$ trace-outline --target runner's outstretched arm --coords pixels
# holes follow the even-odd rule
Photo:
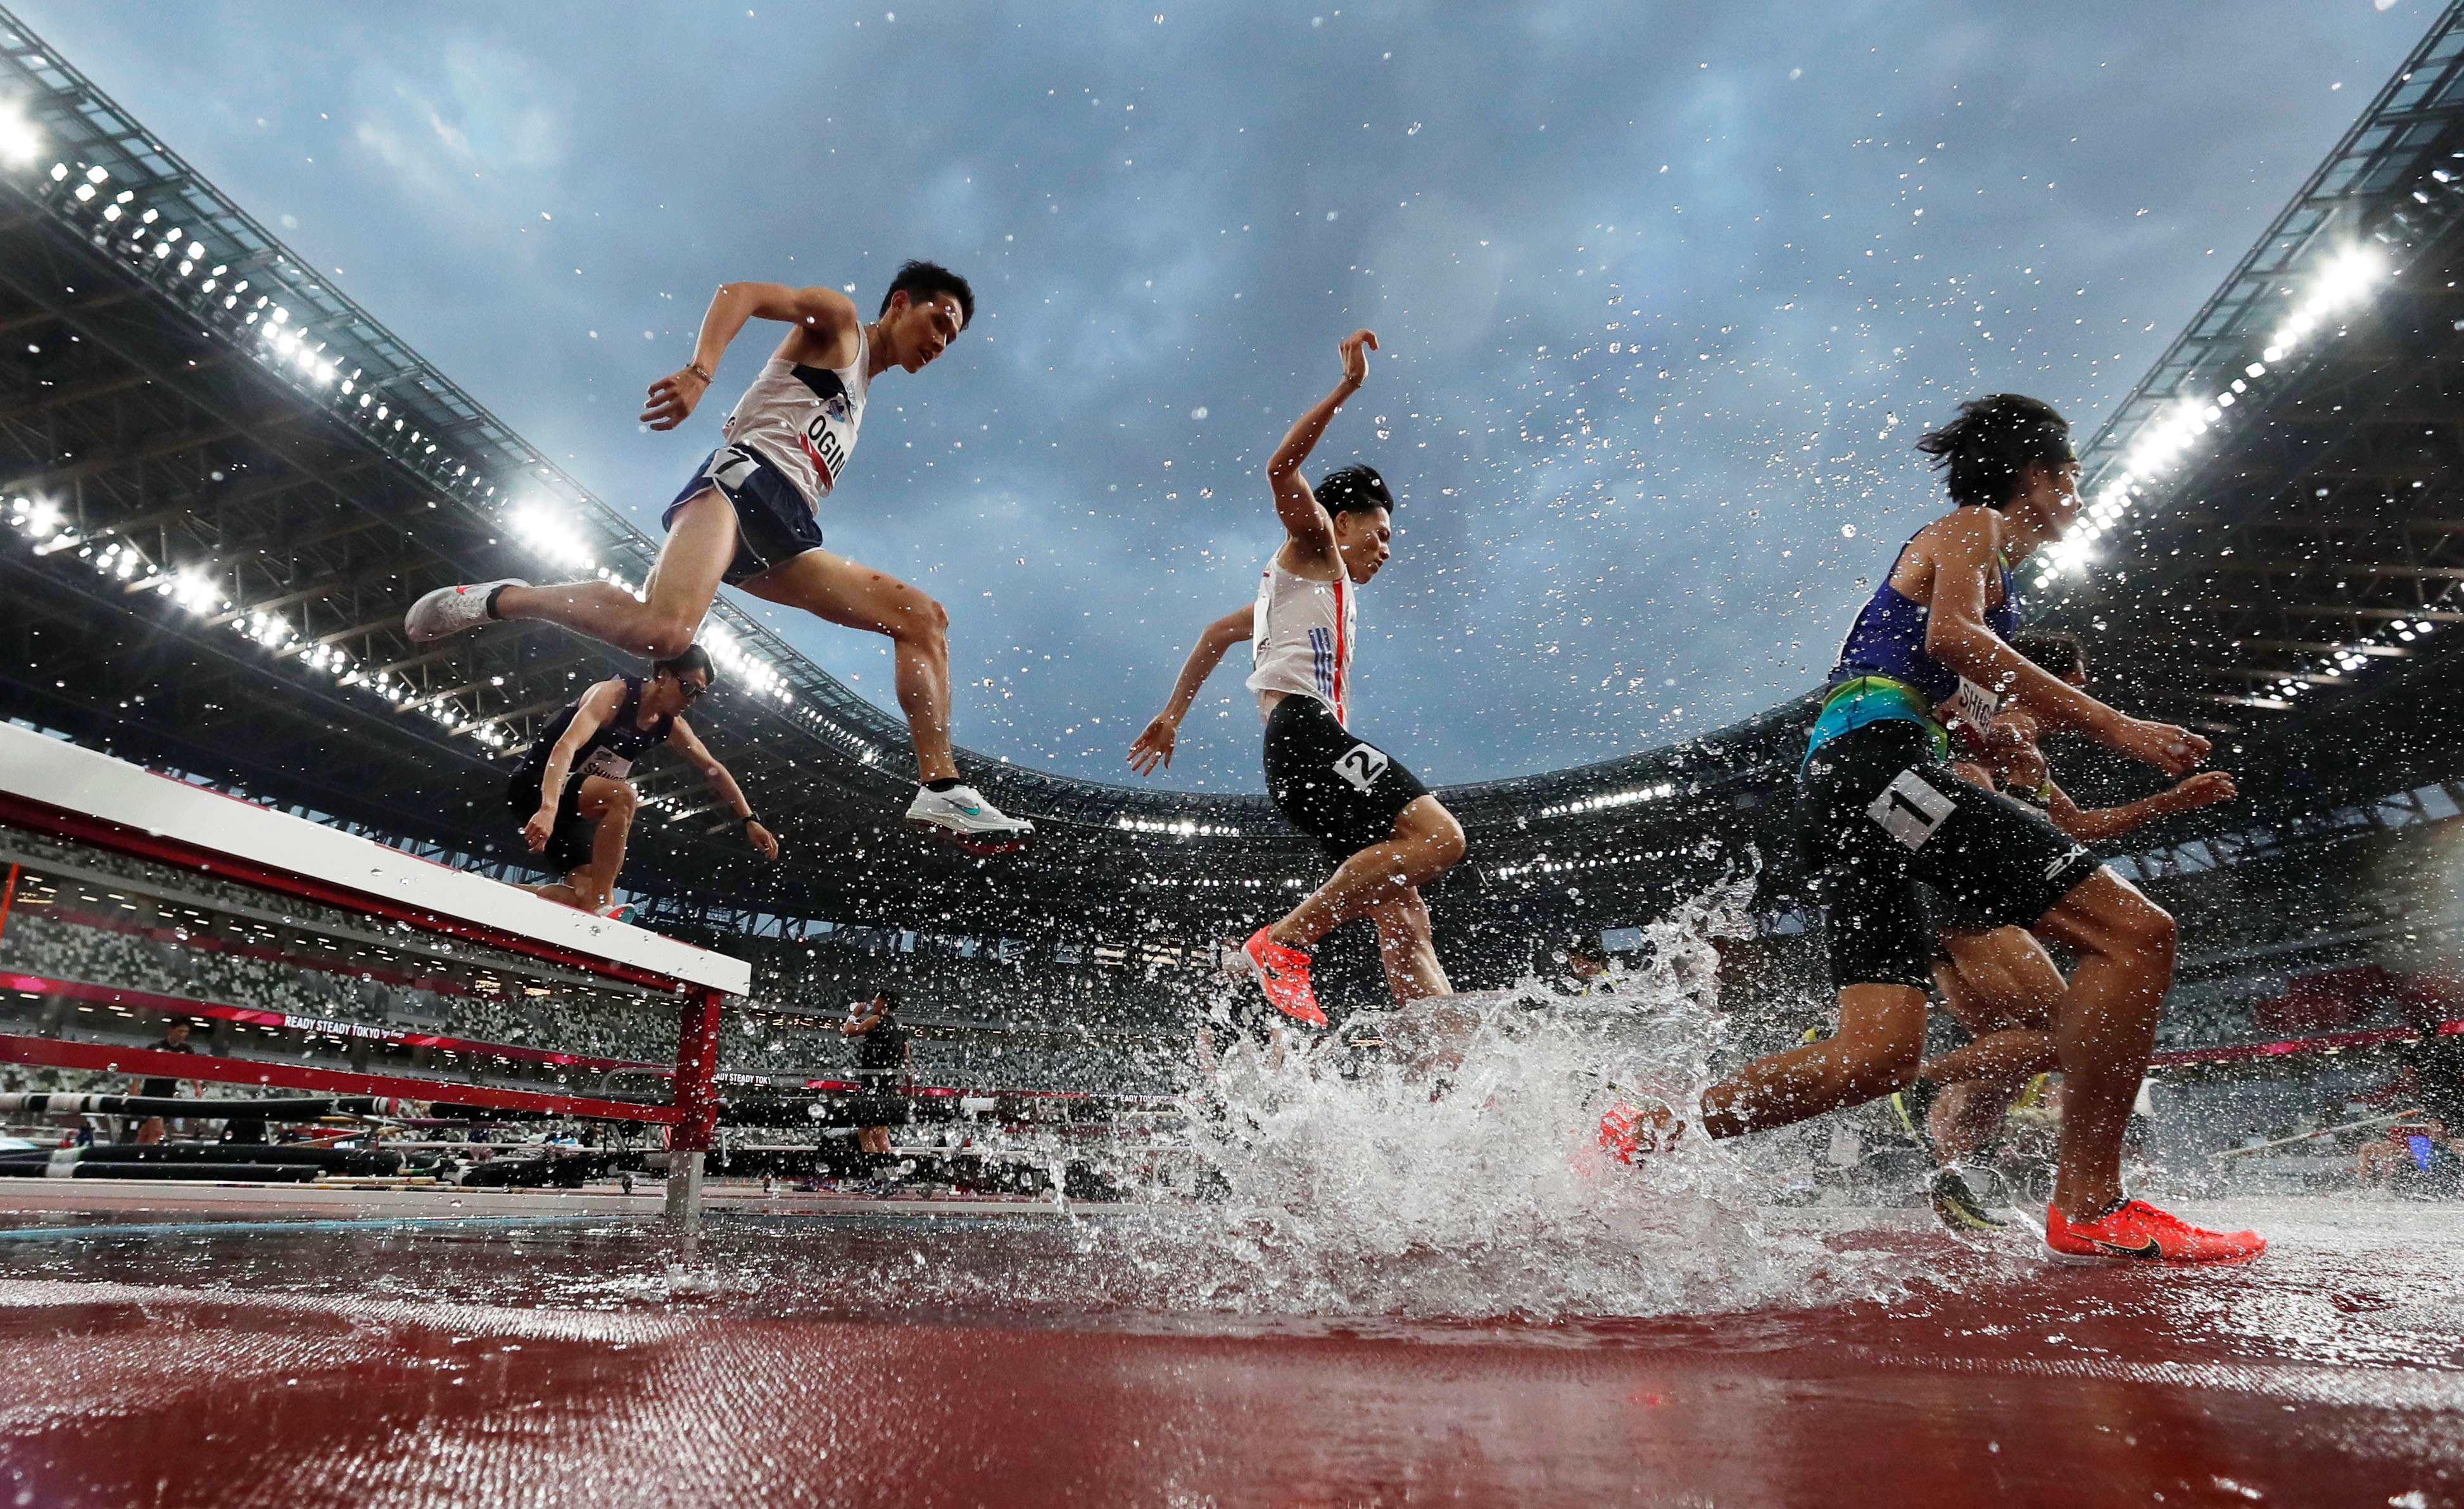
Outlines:
[[[2073,728],[2120,752],[2179,777],[2205,760],[2211,746],[2207,739],[2181,728],[2129,717],[2058,679],[2003,641],[1986,624],[1985,582],[1999,572],[1991,523],[1970,508],[1944,519],[1933,547],[1935,561],[1925,645],[1926,653],[1969,680],[2015,700],[2047,726]]]
[[[705,747],[680,715],[672,721],[668,742],[696,766],[709,787],[732,812],[743,820],[746,839],[766,859],[776,860],[780,847],[774,835],[754,818],[751,806],[732,774]]]
[[[1232,645],[1251,639],[1253,631],[1253,609],[1245,604],[1207,625],[1186,659],[1166,708],[1150,722],[1132,746],[1127,759],[1140,775],[1151,775],[1158,764],[1169,769],[1178,728],[1199,690]]]
[[[529,850],[542,853],[554,829],[558,810],[574,757],[585,742],[619,711],[625,689],[623,682],[612,679],[593,686],[579,702],[575,715],[554,748],[542,773],[540,807],[525,824],[522,832]]]
[[[734,282],[719,286],[703,319],[690,364],[651,384],[640,421],[655,430],[673,429],[690,415],[707,390],[726,349],[750,319],[757,317],[793,324],[819,347],[841,347],[862,321],[853,301],[837,290],[822,287],[801,289],[774,283]]]
[[[2082,811],[2057,784],[2049,793],[2048,813],[2057,828],[2081,842],[2094,842],[2123,835],[2154,820],[2238,797],[2233,776],[2218,770],[2198,774],[2165,791],[2117,807]]]
[[[1299,471],[1336,411],[1366,382],[1366,350],[1378,348],[1375,334],[1361,328],[1338,342],[1343,376],[1335,387],[1294,424],[1267,464],[1266,473],[1278,514],[1300,562],[1327,563],[1337,559],[1332,520]]]

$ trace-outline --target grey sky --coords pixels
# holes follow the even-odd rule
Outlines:
[[[2281,4],[1501,6],[204,6],[18,0],[26,19],[182,153],[473,393],[646,527],[698,460],[770,339],[748,331],[700,415],[671,436],[634,424],[644,385],[684,361],[708,291],[727,277],[854,285],[868,311],[900,257],[940,258],[976,281],[979,323],[934,369],[881,380],[854,464],[823,515],[832,547],[919,582],[951,607],[961,740],[1023,762],[1111,779],[1201,623],[1245,601],[1277,534],[1258,468],[1288,421],[1331,383],[1336,338],[1365,322],[1387,347],[1317,458],[1372,460],[1405,495],[1397,558],[1365,596],[1354,722],[1438,783],[1600,759],[1746,714],[1816,682],[1858,598],[1936,499],[1907,443],[1969,392],[2013,387],[2049,399],[2092,430],[2390,74],[2434,12],[2423,0],[2303,0]],[[1234,665],[1221,670],[1187,725],[1170,784],[1257,790],[1256,723]],[[869,637],[781,622],[820,661],[886,702],[888,660]]]

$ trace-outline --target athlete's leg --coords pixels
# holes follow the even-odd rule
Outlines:
[[[564,882],[532,888],[540,898],[593,912],[603,912],[611,903],[613,886],[622,868],[629,829],[639,807],[638,794],[629,781],[601,776],[586,776],[576,793],[575,809],[584,818],[597,820],[590,864],[569,873]]]
[[[922,781],[956,777],[958,774],[952,752],[946,609],[928,594],[897,579],[825,550],[811,550],[742,582],[745,592],[805,611],[835,624],[882,634],[893,641],[896,697],[907,718]]]
[[[541,586],[505,586],[497,596],[495,610],[497,618],[551,622],[615,646],[657,660],[678,655],[693,644],[737,547],[737,524],[733,506],[714,488],[707,488],[678,510],[640,601],[610,582],[585,581]]]
[[[1373,903],[1369,912],[1377,931],[1380,958],[1393,997],[1399,1007],[1424,997],[1455,994],[1435,951],[1429,908],[1416,886],[1406,886],[1400,895]]]
[[[2177,934],[2172,917],[2108,869],[2101,867],[2067,893],[2037,922],[2035,929],[2079,951],[2080,957],[2055,1029],[2063,1083],[2060,1160],[2054,1202],[2064,1216],[2075,1221],[2093,1217],[2122,1199],[2120,1166],[2123,1134],[2151,1050],[2158,1017],[2173,974]]]
[[[1334,875],[1267,930],[1269,942],[1295,950],[1311,947],[1340,924],[1367,914],[1378,905],[1401,900],[1404,892],[1436,879],[1463,858],[1466,845],[1462,826],[1434,796],[1418,797],[1396,817],[1392,838],[1355,852],[1339,866]]]
[[[1704,1126],[1714,1138],[1723,1138],[1789,1125],[1833,1109],[1862,1104],[1913,1082],[1922,1055],[1927,1006],[1926,992],[1913,985],[1865,982],[1838,990],[1839,1028],[1831,1038],[1761,1059],[1703,1094]]]
[[[1961,930],[1945,933],[1940,941],[1948,959],[1937,961],[1934,971],[1938,990],[1951,1015],[1974,1036],[1970,1042],[1924,1064],[1921,1075],[1943,1089],[1928,1111],[1928,1131],[1938,1156],[1949,1161],[1965,1156],[1990,1140],[2028,1078],[2056,1066],[2056,1040],[2048,1027],[2068,989],[2052,958],[2035,937],[2022,929],[2009,927],[1983,931]]]

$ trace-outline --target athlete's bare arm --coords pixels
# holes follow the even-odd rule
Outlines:
[[[1253,631],[1253,609],[1245,604],[1207,625],[1187,657],[1165,711],[1155,715],[1131,747],[1127,759],[1141,776],[1151,775],[1158,764],[1169,769],[1177,738],[1177,731],[1200,688],[1232,645],[1251,639]]]
[[[2083,842],[2094,842],[2121,836],[2157,820],[2237,798],[2237,785],[2229,772],[2203,772],[2155,795],[2111,808],[2083,810],[2057,784],[2049,792],[2048,814],[2057,829]]]
[[[689,417],[708,388],[728,347],[749,320],[757,317],[787,323],[793,327],[781,343],[779,354],[804,364],[837,367],[853,361],[861,320],[857,308],[844,293],[825,287],[796,288],[775,283],[736,282],[720,285],[702,321],[692,363],[651,384],[640,421],[655,430],[672,429]]]
[[[1364,383],[1367,372],[1366,350],[1378,349],[1375,334],[1363,328],[1342,339],[1338,347],[1343,375],[1335,387],[1294,424],[1266,466],[1266,475],[1287,539],[1277,558],[1286,569],[1311,580],[1331,580],[1342,570],[1331,519],[1299,470],[1337,410]]]
[[[2179,776],[2205,760],[2210,741],[2179,727],[2132,718],[2110,708],[2034,664],[2001,639],[1986,623],[1988,581],[1999,580],[1997,522],[1993,510],[1966,507],[1927,527],[1920,536],[1930,572],[1925,649],[1930,656],[1970,681],[2013,699],[2047,726],[2073,728],[2118,751]]]
[[[553,749],[542,774],[540,806],[524,825],[523,835],[530,852],[543,852],[555,826],[557,812],[574,757],[584,743],[620,711],[627,688],[621,679],[612,678],[593,686],[580,701],[574,717]]]
[[[672,721],[667,740],[699,770],[708,786],[737,818],[749,820],[753,810],[731,772],[709,752],[680,715]],[[759,821],[744,822],[746,840],[766,859],[776,860],[780,851],[776,837]]]

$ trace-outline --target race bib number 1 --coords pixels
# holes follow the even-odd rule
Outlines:
[[[1867,815],[1894,838],[1912,850],[1921,849],[1956,808],[1953,800],[1910,770],[1903,771],[1866,810]]]

